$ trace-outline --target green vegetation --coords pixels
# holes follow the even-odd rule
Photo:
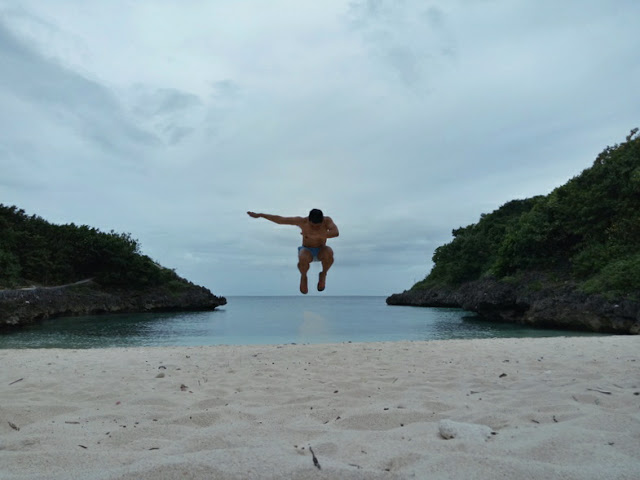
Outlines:
[[[28,285],[57,285],[71,283],[90,278],[105,287],[141,288],[169,284],[175,291],[177,283],[187,283],[171,270],[159,266],[148,257],[140,253],[139,243],[128,234],[104,233],[84,225],[54,225],[35,215],[29,216],[15,206],[0,205],[0,288],[9,288]]]
[[[509,202],[490,214],[483,214],[479,222],[453,231],[454,240],[437,248],[433,256],[434,267],[426,278],[414,285],[413,290],[432,286],[455,286],[468,281],[489,277],[505,280],[516,278],[527,272],[546,272],[550,278],[574,280],[583,291],[611,296],[635,296],[640,292],[640,137],[635,137],[639,129],[634,129],[622,144],[606,148],[588,169],[547,195]]]

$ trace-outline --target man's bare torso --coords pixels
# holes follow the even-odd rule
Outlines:
[[[301,234],[303,238],[302,245],[306,247],[316,248],[325,246],[327,241],[329,228],[333,223],[330,217],[325,217],[322,223],[318,224],[314,224],[307,218],[301,218],[301,222],[297,225],[301,228]]]

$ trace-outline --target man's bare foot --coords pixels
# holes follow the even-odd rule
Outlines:
[[[300,292],[303,294],[307,294],[308,292],[308,286],[307,275],[305,274],[306,275],[301,275],[300,286]]]
[[[326,277],[327,273],[325,272],[320,272],[319,275],[319,281],[317,287],[318,291],[322,291],[325,289],[326,281]]]

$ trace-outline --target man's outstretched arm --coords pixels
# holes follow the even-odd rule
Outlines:
[[[263,218],[268,220],[277,224],[286,225],[295,225],[299,226],[304,218],[300,217],[284,217],[277,215],[267,214],[261,213],[247,212],[250,217],[255,218]]]

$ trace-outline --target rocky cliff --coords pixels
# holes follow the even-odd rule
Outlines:
[[[79,282],[81,283],[62,287],[46,287],[12,290],[0,290],[0,329],[13,328],[55,317],[94,314],[161,311],[210,310],[227,303],[224,297],[215,296],[206,288],[190,284],[183,284],[176,288],[165,286],[138,290],[112,289],[106,290],[91,282]]]
[[[475,312],[487,320],[510,322],[529,326],[621,334],[640,334],[640,302],[628,299],[610,300],[598,295],[589,295],[582,293],[570,282],[550,282],[535,280],[512,282],[483,279],[464,283],[458,287],[433,287],[421,289],[413,289],[389,296],[386,301],[388,305],[403,305],[429,307],[456,307]]]

